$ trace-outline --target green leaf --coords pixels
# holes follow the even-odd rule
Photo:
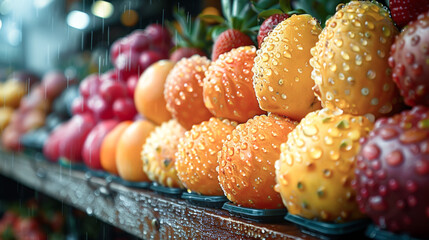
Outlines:
[[[214,42],[220,34],[228,29],[228,28],[229,27],[220,25],[218,26],[217,26],[211,29],[211,35]]]
[[[341,121],[337,123],[336,127],[340,129],[346,129],[350,127],[348,126],[350,126],[348,121],[345,119],[341,120]]]
[[[266,10],[259,13],[258,16],[258,17],[266,19],[267,18],[275,14],[282,14],[283,12],[281,10],[277,9],[269,9],[271,10]]]
[[[231,20],[232,12],[231,5],[229,0],[222,0],[221,2],[222,6],[223,14],[229,23]]]
[[[280,9],[284,12],[288,12],[292,10],[290,0],[281,0],[279,1],[280,7]]]
[[[275,7],[280,2],[277,0],[261,0],[259,1],[252,1],[252,5],[258,12]]]
[[[198,19],[199,18],[202,20],[213,20],[220,24],[224,23],[225,21],[225,19],[220,16],[216,15],[198,15]]]
[[[242,30],[248,29],[254,26],[258,27],[257,28],[257,32],[258,31],[260,26],[255,26],[257,25],[257,21],[258,19],[257,15],[253,15],[250,19],[245,20],[242,26]]]

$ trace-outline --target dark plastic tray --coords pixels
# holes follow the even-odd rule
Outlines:
[[[87,168],[87,172],[89,172],[93,177],[104,178],[108,177],[110,174],[102,170],[96,170]]]
[[[180,197],[182,194],[184,190],[184,189],[179,188],[175,188],[165,187],[155,182],[154,182],[150,185],[150,189],[161,194],[167,195],[173,197]]]
[[[222,208],[225,202],[228,202],[228,199],[224,196],[211,196],[203,195],[193,192],[183,192],[182,194],[182,198],[186,200],[191,204],[203,207],[216,208]]]
[[[116,176],[109,174],[110,175],[106,177],[106,181],[109,178],[111,178],[113,183],[114,182],[120,184],[124,186],[132,188],[149,189],[151,182],[134,182],[128,181],[123,179],[118,176]]]
[[[292,222],[300,227],[302,232],[323,239],[360,239],[364,238],[364,231],[370,222],[369,218],[345,223],[333,223],[323,222],[312,220],[299,216],[288,213],[285,218],[288,221]]]
[[[367,229],[365,233],[367,237],[378,240],[424,240],[422,239],[412,237],[407,234],[396,234],[380,228],[373,224],[370,224]]]
[[[229,202],[225,202],[222,208],[226,210],[235,215],[248,219],[259,222],[264,222],[283,221],[284,217],[287,213],[287,209],[258,209],[243,207],[238,206],[233,203]]]
[[[85,164],[81,163],[71,162],[64,158],[59,157],[58,162],[62,167],[69,169],[75,170],[79,170],[83,171],[87,170],[87,168]]]

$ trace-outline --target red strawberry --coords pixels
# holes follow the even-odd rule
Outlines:
[[[259,48],[260,48],[265,37],[281,22],[289,17],[289,15],[285,13],[281,14],[275,14],[266,19],[261,25],[259,31],[257,38]]]
[[[392,18],[396,24],[400,27],[402,27],[406,26],[409,22],[414,20],[417,19],[418,15],[429,10],[429,1],[427,0],[389,0],[389,5],[391,12]]]
[[[170,57],[170,60],[177,62],[183,58],[189,58],[196,54],[202,56],[207,56],[204,52],[204,51],[198,48],[194,48],[182,47],[183,48],[179,48],[172,53]]]
[[[251,38],[247,35],[235,29],[228,29],[220,34],[216,40],[213,47],[212,57],[212,61],[215,61],[219,56],[220,55],[233,49],[242,46],[254,45],[254,44]]]

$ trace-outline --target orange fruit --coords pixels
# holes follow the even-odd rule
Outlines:
[[[217,157],[218,152],[222,149],[222,145],[228,134],[230,134],[237,124],[228,120],[222,120],[214,117],[209,120],[193,126],[191,130],[187,131],[178,146],[178,151],[176,155],[176,169],[180,180],[187,189],[204,195],[225,195],[219,184],[216,168],[218,166]]]
[[[159,125],[163,122],[171,119],[171,115],[166,107],[166,103],[164,97],[164,87],[168,74],[173,67],[175,63],[171,61],[167,60],[162,60],[155,63],[148,67],[140,77],[137,84],[135,91],[134,98],[135,105],[139,113],[144,116],[148,119]]]
[[[265,113],[259,107],[253,86],[253,73],[251,70],[254,63],[254,59],[256,55],[256,48],[253,46],[246,46],[234,49],[229,52],[220,55],[216,61],[212,62],[206,73],[206,77],[204,80],[203,92],[205,105],[213,115],[217,117],[230,119],[241,123],[246,121],[256,115]]]
[[[198,124],[209,119],[212,115],[206,107],[205,107],[203,99],[203,80],[205,76],[205,72],[210,64],[210,60],[205,57],[195,55],[190,58],[183,58],[178,62],[176,64],[169,74],[166,81],[164,95],[167,105],[167,109],[171,112],[172,116],[185,128],[190,129],[194,124]]]
[[[141,158],[143,165],[143,169],[151,181],[156,182],[163,186],[170,187],[181,188],[183,186],[178,177],[175,167],[176,156],[175,155],[178,149],[177,147],[180,139],[186,131],[175,119],[169,120],[171,121],[166,122],[159,126],[151,133],[143,147],[141,154]]]
[[[276,183],[275,176],[275,162],[280,158],[280,145],[287,141],[288,135],[295,127],[296,123],[288,119],[273,114],[257,116],[244,123],[237,126],[228,137],[218,155],[219,169],[219,182],[227,198],[232,202],[238,205],[245,207],[261,209],[271,209],[284,208],[280,194],[274,191],[274,187]]]
[[[106,135],[102,143],[100,151],[100,160],[102,168],[106,171],[112,174],[118,175],[118,172],[116,164],[116,147],[122,134],[133,122],[131,121],[125,121],[120,123]]]
[[[149,121],[145,120],[140,120],[142,121],[137,121],[128,126],[122,134],[117,144],[116,153],[116,159],[117,169],[120,177],[128,181],[150,181],[146,174],[142,170],[142,163],[140,159],[140,155],[142,147],[150,133],[154,130],[156,126]]]

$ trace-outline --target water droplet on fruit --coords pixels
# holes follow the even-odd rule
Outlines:
[[[290,52],[288,51],[284,51],[283,55],[284,55],[285,58],[290,59],[292,58],[292,56]]]
[[[371,99],[371,105],[378,105],[379,101],[378,98],[375,98]]]
[[[323,153],[321,149],[317,147],[313,147],[315,148],[311,148],[310,151],[310,157],[316,160],[321,158],[322,154]]]
[[[281,94],[281,98],[285,100],[287,98],[286,94]]]
[[[313,125],[308,125],[310,126],[304,126],[303,128],[303,132],[305,135],[310,137],[318,133],[318,131],[317,127]]]
[[[377,211],[385,211],[387,208],[388,207],[387,204],[381,196],[371,196],[368,201],[370,206],[372,210]]]
[[[349,54],[344,51],[341,51],[340,54],[344,60],[349,60],[350,58]]]
[[[337,68],[336,64],[334,63],[332,63],[330,67],[330,70],[333,72],[335,72]]]
[[[323,172],[323,176],[327,178],[330,178],[332,175],[332,171],[329,169],[324,169]]]
[[[384,58],[386,55],[384,51],[380,50],[379,51],[378,49],[377,54],[380,58]]]
[[[369,93],[369,89],[367,88],[362,88],[361,91],[361,93],[363,96],[367,96]]]
[[[362,56],[360,55],[356,55],[355,60],[356,65],[360,66],[361,64],[362,66]]]
[[[263,62],[267,62],[269,60],[269,56],[268,53],[263,53],[262,56],[262,60]]]

